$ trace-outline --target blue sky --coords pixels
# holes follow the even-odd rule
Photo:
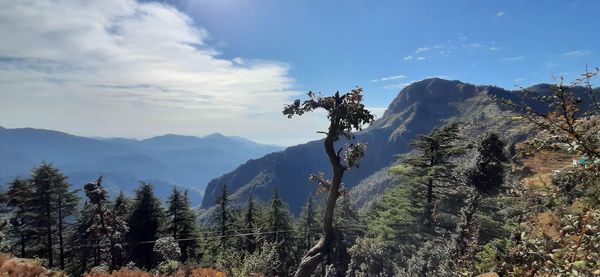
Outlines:
[[[0,125],[7,127],[28,126],[60,130],[82,135],[135,137],[140,138],[167,133],[201,135],[216,132],[247,137],[262,142],[290,145],[317,138],[315,132],[325,124],[317,115],[290,122],[279,114],[282,105],[310,90],[326,92],[350,90],[355,84],[365,88],[367,105],[379,115],[405,85],[413,81],[435,76],[479,84],[490,84],[508,88],[552,81],[552,76],[574,77],[587,65],[600,66],[600,28],[600,1],[406,1],[174,0],[137,2],[133,0],[109,0],[100,2],[54,1],[0,1],[0,39],[5,42],[0,49]]]
[[[233,0],[211,1],[166,1],[192,16],[196,23],[210,30],[215,36],[215,42],[227,57],[239,56],[281,61],[291,65],[291,75],[295,78],[297,90],[345,90],[355,85],[364,86],[369,102],[376,106],[386,106],[393,98],[404,83],[431,76],[440,76],[480,84],[495,84],[506,88],[550,81],[553,74],[571,76],[582,71],[586,64],[598,65],[600,44],[600,1],[356,1],[241,1]],[[382,82],[369,82],[391,76],[402,76],[406,77]]]

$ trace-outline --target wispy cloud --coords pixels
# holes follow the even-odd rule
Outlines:
[[[480,48],[484,47],[484,45],[480,43],[476,42],[472,42],[474,43],[462,44],[463,49],[464,48]]]
[[[421,48],[417,48],[414,52],[416,54],[423,52],[426,52],[432,49],[429,47],[419,47]]]
[[[372,80],[371,82],[389,81],[394,80],[403,79],[407,77],[404,75],[392,75],[394,76],[389,76],[377,79]]]
[[[506,13],[504,11],[500,11],[496,13],[495,16],[497,17],[501,17],[505,15]]]
[[[219,51],[211,46],[211,33],[193,23],[191,18],[171,6],[154,2],[138,2],[134,0],[66,1],[37,0],[5,2],[0,9],[0,38],[0,118],[13,118],[12,122],[4,123],[16,126],[33,125],[59,129],[85,135],[96,135],[141,137],[169,132],[199,134],[217,131],[233,134],[247,133],[251,138],[274,128],[285,130],[290,123],[280,116],[281,107],[297,94],[293,89],[294,80],[289,76],[289,66],[283,63],[245,58],[225,59]],[[269,114],[271,122],[279,127],[265,125],[263,120],[247,116],[258,112]],[[292,134],[296,127],[287,130]]]
[[[563,56],[572,57],[576,57],[585,56],[591,54],[591,51],[585,50],[576,50],[572,51],[566,52],[562,54]]]
[[[501,47],[497,46],[495,42],[485,43],[476,41],[472,43],[466,36],[462,36],[457,39],[434,44],[430,46],[425,46],[415,49],[411,54],[404,57],[404,61],[419,60],[423,60],[443,56],[449,56],[454,53],[463,52],[473,52],[486,50],[487,51],[497,51],[502,49]]]
[[[413,82],[405,82],[407,83],[396,84],[392,84],[384,86],[385,89],[401,89],[411,84]]]
[[[510,57],[502,59],[504,61],[517,61],[522,60],[526,57],[524,56],[513,56],[515,57]]]
[[[384,86],[385,89],[391,89],[389,90],[396,89],[402,89],[411,84],[415,82],[421,81],[426,79],[435,78],[445,79],[449,79],[453,78],[447,75],[433,75],[431,76],[427,76],[420,79],[410,81],[397,84],[392,84]]]

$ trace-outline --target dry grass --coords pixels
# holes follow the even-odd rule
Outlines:
[[[85,277],[160,277],[222,277],[226,277],[225,273],[213,269],[200,268],[187,271],[180,271],[173,275],[159,275],[153,274],[143,271],[137,270],[123,269],[109,273],[103,272],[94,272],[86,274]]]
[[[8,254],[0,254],[0,276],[31,277],[65,277],[66,275],[62,273],[58,272],[51,271],[43,267],[37,262],[33,260],[17,258],[12,255]]]

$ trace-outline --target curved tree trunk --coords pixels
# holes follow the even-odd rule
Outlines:
[[[341,159],[335,151],[334,147],[334,143],[336,139],[337,123],[338,122],[332,121],[326,138],[324,142],[325,149],[331,163],[333,172],[333,177],[330,185],[323,222],[322,237],[305,255],[302,259],[298,268],[294,275],[296,277],[306,277],[310,276],[329,251],[331,242],[333,237],[333,231],[332,227],[333,223],[333,218],[336,202],[339,196],[339,192],[343,175],[346,169],[341,163]]]

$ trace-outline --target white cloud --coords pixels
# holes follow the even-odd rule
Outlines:
[[[427,57],[419,56],[421,57],[417,57],[416,60],[425,60],[426,58]]]
[[[500,11],[495,14],[497,18],[498,17],[501,17],[505,15],[506,13],[504,11]]]
[[[256,60],[246,57],[229,60],[221,57],[220,52],[210,46],[211,36],[207,30],[194,25],[189,17],[170,6],[153,2],[141,3],[134,0],[72,1],[30,0],[26,1],[1,1],[0,7],[0,116],[5,126],[27,126],[51,128],[86,135],[142,137],[164,133],[203,134],[217,131],[270,141],[270,136],[263,135],[276,128],[282,136],[295,134],[301,129],[295,124],[313,124],[305,120],[297,120],[293,127],[280,113],[282,106],[298,93],[293,90],[293,80],[289,75],[289,66],[279,62]],[[312,134],[315,129],[311,126],[306,132]],[[263,121],[267,114],[270,120]]]
[[[570,51],[562,54],[563,56],[576,57],[585,56],[591,54],[591,51],[585,50],[573,50],[575,51]]]
[[[512,57],[504,58],[503,61],[517,61],[522,60],[526,57],[524,56],[514,56],[516,57]]]
[[[413,52],[416,54],[423,52],[426,52],[432,49],[429,47],[421,47],[417,49]]]
[[[403,79],[407,77],[404,75],[392,75],[394,76],[389,76],[377,79],[372,80],[372,82],[387,81],[401,79]]]
[[[426,79],[435,78],[445,79],[449,79],[453,78],[447,75],[433,75],[431,76],[427,76],[417,80],[413,80],[406,82],[398,84],[392,84],[384,86],[385,89],[402,89],[411,84],[415,82],[421,81]]]
[[[483,44],[476,42],[472,42],[474,43],[462,44],[463,49],[464,48],[479,48],[484,47]]]
[[[493,51],[497,51],[503,49],[499,47],[497,47],[491,46],[493,47],[489,47],[488,50]]]
[[[413,82],[408,82],[406,83],[396,84],[392,84],[384,86],[385,89],[401,89],[407,86]]]
[[[405,61],[412,60],[414,57],[411,55],[407,56],[405,56],[404,59]]]

